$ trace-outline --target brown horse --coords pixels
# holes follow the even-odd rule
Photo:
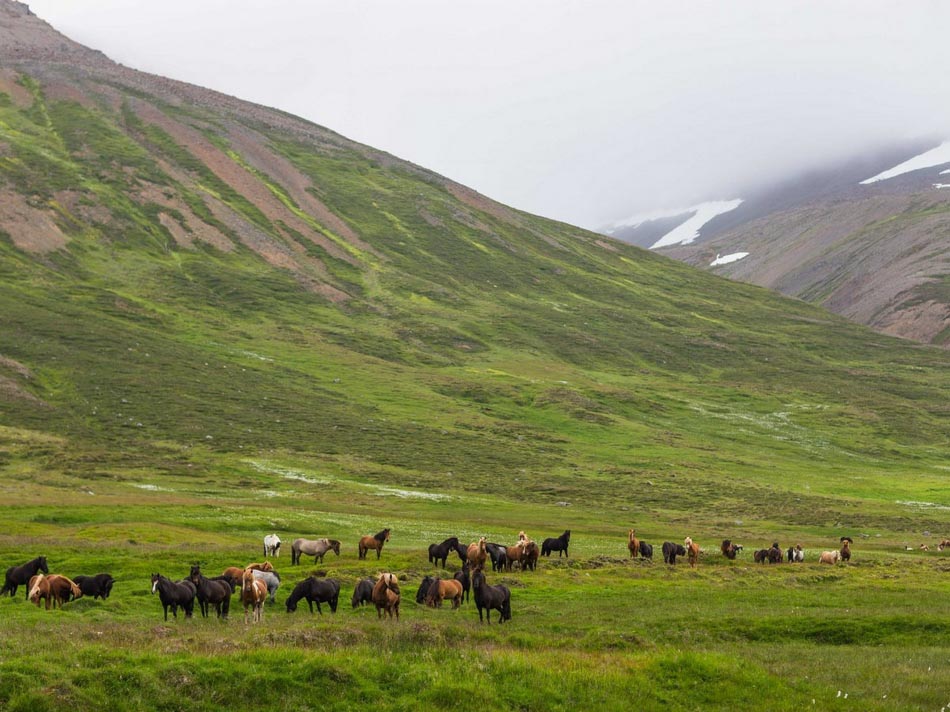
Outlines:
[[[384,611],[391,618],[399,619],[400,589],[395,575],[391,573],[382,573],[375,584],[372,593],[371,598],[377,610],[378,618],[382,618]]]
[[[695,567],[698,561],[700,549],[699,545],[694,542],[688,535],[684,541],[685,546],[689,563],[691,567]]]
[[[853,542],[849,537],[841,537],[840,542],[841,540],[840,559],[843,561],[849,561],[851,557],[851,549],[850,547]]]
[[[453,609],[457,609],[461,606],[464,590],[462,584],[458,580],[452,579],[436,579],[429,586],[426,597],[426,605],[433,607],[441,607],[443,600],[447,598],[451,599],[453,604]]]
[[[256,623],[262,621],[263,611],[263,605],[268,593],[266,584],[262,581],[254,577],[253,569],[248,568],[243,571],[241,590],[241,600],[244,606],[245,616],[245,624],[248,624],[248,617],[249,609],[253,609],[253,621]]]
[[[520,539],[518,543],[506,549],[507,555],[506,570],[511,571],[514,563],[518,563],[520,568],[524,569],[525,565],[527,546],[530,540],[524,539]]]
[[[63,604],[77,598],[82,597],[82,592],[79,586],[69,578],[63,575],[54,574],[47,577],[49,584],[49,591],[55,608],[57,604],[61,609]]]
[[[261,571],[273,572],[274,568],[270,561],[266,561],[262,563],[252,563],[248,564],[245,568]]]
[[[635,558],[639,552],[640,546],[640,540],[636,537],[634,529],[630,529],[628,533],[628,549],[630,553],[631,558]]]
[[[387,528],[371,536],[363,536],[360,540],[358,546],[358,559],[365,559],[368,550],[373,549],[377,551],[377,558],[379,560],[384,543],[390,540],[390,529]]]
[[[483,568],[487,560],[486,537],[481,537],[478,542],[473,542],[468,547],[466,555],[467,560],[472,570]]]
[[[50,590],[50,586],[48,577],[41,573],[33,576],[29,579],[27,590],[27,598],[33,603],[38,606],[40,605],[40,600],[45,598],[45,604],[46,610],[50,609],[52,601]]]
[[[528,540],[524,546],[524,551],[521,562],[522,570],[536,570],[540,552],[540,550],[536,542],[532,540]]]

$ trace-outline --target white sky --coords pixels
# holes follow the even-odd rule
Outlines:
[[[950,4],[939,1],[854,0],[850,2],[733,0],[727,2],[616,0],[281,0],[30,0],[31,9],[59,30],[129,66],[188,81],[298,114],[345,135],[434,170],[516,207],[588,227],[598,227],[633,214],[737,196],[761,182],[863,151],[922,136],[950,137],[950,83],[947,79],[946,34],[950,27]]]

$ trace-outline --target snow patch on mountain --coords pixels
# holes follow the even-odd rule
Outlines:
[[[710,267],[732,263],[742,259],[751,254],[747,252],[737,252],[722,256],[718,254],[715,260],[710,263]]]
[[[654,250],[659,247],[668,247],[672,245],[688,245],[699,236],[699,232],[703,226],[715,217],[736,209],[743,203],[741,197],[734,200],[714,200],[687,208],[659,211],[653,213],[637,215],[615,224],[608,234],[622,227],[635,227],[654,220],[692,213],[689,217],[651,245],[649,249]]]
[[[863,181],[859,184],[865,185],[895,177],[909,172],[940,165],[950,162],[950,141],[945,141],[941,145]],[[942,174],[950,171],[943,171]]]

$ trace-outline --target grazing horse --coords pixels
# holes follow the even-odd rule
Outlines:
[[[377,559],[380,558],[384,543],[390,540],[390,529],[386,528],[374,535],[370,536],[363,536],[358,543],[358,559],[365,559],[368,550],[373,549],[377,551]]]
[[[753,558],[756,563],[767,563],[769,556],[769,549],[762,549],[756,550],[753,554]]]
[[[50,597],[53,599],[54,608],[57,604],[61,608],[66,603],[77,598],[82,597],[82,592],[80,588],[74,581],[63,575],[54,574],[48,576]]]
[[[264,536],[263,541],[264,557],[267,558],[269,556],[279,557],[279,553],[281,544],[281,540],[276,533],[274,534],[269,534]]]
[[[324,555],[331,550],[339,557],[341,542],[333,539],[323,538],[312,540],[302,538],[294,539],[291,550],[292,556],[292,565],[299,564],[302,553],[310,556],[314,556],[314,563],[321,562],[322,564]]]
[[[247,626],[249,609],[253,610],[253,621],[256,623],[262,621],[263,613],[263,604],[267,596],[267,586],[263,581],[255,577],[254,570],[247,568],[242,575],[241,592],[241,600],[244,607],[245,617],[244,621]]]
[[[50,610],[52,600],[49,581],[46,575],[40,573],[30,578],[27,587],[27,599],[39,607],[41,599],[45,599],[45,604],[46,610]]]
[[[630,553],[631,558],[635,558],[639,552],[640,546],[640,540],[636,537],[634,529],[630,529],[628,533],[628,549]]]
[[[266,561],[261,563],[251,563],[244,567],[254,570],[264,572],[274,572],[274,567],[270,562]]]
[[[560,559],[562,553],[569,557],[568,550],[571,534],[571,530],[566,530],[563,534],[558,537],[545,539],[541,547],[541,556],[550,556],[553,551],[558,551]]]
[[[416,595],[416,604],[422,604],[426,601],[430,587],[438,578],[427,574],[422,580]]]
[[[800,562],[804,562],[804,552],[800,544],[798,544],[794,547],[790,547],[787,551],[787,560],[789,563]]]
[[[494,543],[486,543],[486,551],[492,562],[492,571],[503,571],[507,566],[507,548],[506,546]]]
[[[163,608],[165,621],[167,621],[168,608],[172,609],[173,617],[177,618],[177,611],[180,606],[184,610],[186,618],[192,618],[194,601],[197,594],[196,586],[190,581],[174,582],[164,576],[154,572],[151,576],[151,593],[158,592]]]
[[[822,552],[819,558],[819,563],[824,564],[835,565],[838,561],[840,557],[840,552],[836,550],[832,551],[826,551]]]
[[[115,581],[111,575],[107,573],[101,573],[94,576],[88,576],[82,575],[74,577],[74,581],[80,588],[84,596],[91,596],[95,599],[100,598],[105,599],[109,597],[113,585]]]
[[[685,556],[687,552],[684,546],[667,541],[663,543],[662,548],[665,563],[675,565],[677,556]]]
[[[640,554],[641,558],[648,559],[652,560],[653,552],[653,546],[644,541],[640,541],[639,544]]]
[[[317,603],[317,612],[322,615],[321,603],[328,603],[331,612],[336,613],[340,589],[340,582],[334,579],[319,579],[311,577],[296,585],[286,602],[286,607],[288,614],[297,610],[297,602],[302,598],[306,598],[311,614],[313,613],[313,603]]]
[[[511,619],[510,590],[504,585],[488,585],[481,570],[476,570],[472,575],[472,583],[475,602],[479,615],[480,622],[482,622],[482,611],[485,610],[488,623],[490,626],[490,611],[494,609],[499,611],[501,624]]]
[[[778,543],[779,542],[774,542],[769,550],[767,555],[769,564],[783,563],[783,558],[782,551]]]
[[[190,570],[189,579],[196,589],[196,595],[202,616],[206,618],[212,605],[218,618],[227,619],[228,617],[231,598],[234,589],[230,579],[224,576],[210,579],[201,574],[199,565],[193,565]]]
[[[395,575],[391,573],[382,573],[375,584],[372,593],[372,600],[376,608],[378,614],[378,618],[382,618],[384,611],[391,618],[395,617],[398,622],[399,616],[400,592],[398,582]]]
[[[950,547],[950,539],[944,539],[937,545],[938,551],[942,551],[946,548]]]
[[[460,607],[464,593],[464,590],[461,583],[454,579],[443,579],[435,578],[429,586],[427,592],[425,600],[426,605],[430,607],[441,607],[444,599],[448,598],[452,600],[454,610]]]
[[[45,574],[49,574],[47,563],[45,556],[40,556],[19,566],[10,567],[6,571],[4,584],[0,592],[0,596],[9,591],[10,598],[14,596],[19,586],[22,585],[26,586],[32,577],[41,571]],[[27,599],[29,596],[29,590],[27,590]]]
[[[483,568],[487,559],[487,544],[486,539],[483,535],[478,542],[472,542],[467,548],[466,555],[466,559],[472,569]]]
[[[451,537],[438,544],[431,544],[428,549],[429,563],[436,564],[441,560],[441,567],[445,569],[448,555],[451,551],[455,551],[463,563],[467,560],[467,549],[459,541],[457,537]]]
[[[739,551],[743,548],[739,545],[734,544],[728,539],[724,539],[721,545],[722,554],[729,560],[735,560]]]
[[[372,602],[372,593],[374,582],[371,578],[364,578],[356,584],[351,601],[353,609]]]
[[[842,561],[849,561],[851,557],[851,544],[853,544],[853,540],[849,537],[844,536],[840,540],[841,542],[840,557]]]
[[[684,544],[687,552],[688,560],[690,567],[694,568],[697,565],[700,551],[699,545],[692,540],[688,535],[684,540]]]

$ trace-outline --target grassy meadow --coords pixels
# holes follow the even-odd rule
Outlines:
[[[934,548],[950,531],[950,353],[881,336],[802,302],[709,275],[592,233],[506,208],[432,173],[283,114],[128,74],[33,62],[0,78],[0,305],[0,570],[45,554],[54,574],[111,573],[118,581],[106,602],[80,599],[48,613],[17,597],[0,599],[0,709],[198,709],[243,706],[282,710],[472,708],[496,710],[656,709],[671,710],[938,710],[950,704],[950,554]],[[458,611],[421,609],[413,603],[429,544],[450,536],[512,543],[521,529],[538,540],[572,529],[571,558],[542,561],[538,571],[489,575],[512,588],[513,620],[504,626],[479,625],[472,603]],[[282,587],[260,626],[245,626],[236,605],[229,620],[164,620],[149,574],[183,577],[195,561],[210,573],[261,559],[261,538],[272,531],[283,538]],[[402,577],[405,598],[398,624],[347,604],[355,581],[383,569]],[[337,614],[284,613],[283,602],[295,583],[316,570],[344,582]],[[345,549],[320,565],[289,566],[289,545],[295,536],[338,538]],[[664,566],[658,547],[689,535],[705,549],[698,568]],[[775,542],[807,549],[802,565],[755,566],[751,552]],[[357,537],[391,527],[380,562],[356,560]],[[853,561],[833,568],[815,561],[844,535],[855,539]],[[629,527],[657,548],[653,562],[628,560],[625,544]],[[718,554],[724,537],[746,547],[735,563]]]

